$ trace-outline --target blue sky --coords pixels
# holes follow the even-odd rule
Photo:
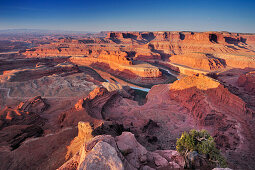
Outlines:
[[[165,0],[91,0],[0,0],[0,29],[40,29],[61,30],[84,31],[169,31],[219,31],[242,32],[250,32],[255,33],[255,0]]]

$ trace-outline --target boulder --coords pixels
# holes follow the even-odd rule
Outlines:
[[[152,168],[147,165],[144,166],[140,169],[143,170],[157,170],[153,168]]]
[[[137,168],[140,168],[141,164],[141,161],[146,161],[143,159],[146,154],[147,154],[148,151],[139,143],[137,141],[132,133],[128,132],[123,132],[122,135],[116,137],[116,139],[117,145],[122,154],[123,154],[130,164]]]
[[[129,170],[140,169],[146,169],[150,170],[154,168],[181,168],[185,165],[178,159],[179,155],[172,150],[158,150],[154,152],[147,151],[136,139],[132,133],[128,132],[124,132],[119,136],[114,137],[109,135],[99,135],[87,141],[85,140],[80,149],[71,159],[62,165],[59,169],[73,169],[96,168],[104,168],[108,169],[117,168]]]
[[[150,160],[151,158],[152,160],[150,161],[153,161],[158,168],[160,168],[168,166],[168,164],[169,164],[167,160],[161,156],[160,155],[160,154],[153,152],[151,154],[150,152],[148,156]]]
[[[185,163],[185,161],[183,157],[184,156],[182,156],[175,150],[157,150],[153,152],[157,153],[167,160],[172,165],[176,167],[178,165],[180,167],[184,167]]]
[[[101,141],[95,145],[91,151],[87,153],[84,149],[82,153],[81,152],[81,157],[80,162],[78,168],[80,170],[86,169],[87,170],[96,170],[94,169],[103,170],[124,170],[124,167],[122,162],[118,156],[116,150],[109,144],[105,142]]]

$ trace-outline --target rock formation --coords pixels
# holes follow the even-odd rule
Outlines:
[[[255,61],[255,35],[223,32],[199,32],[162,31],[158,32],[103,32],[98,34],[74,35],[67,36],[61,35],[53,35],[43,36],[41,41],[36,38],[25,38],[31,48],[11,54],[0,54],[0,169],[143,169],[180,169],[184,167],[184,161],[181,155],[175,150],[176,140],[185,131],[206,129],[215,140],[217,147],[227,159],[229,167],[235,169],[254,169],[255,133],[254,127],[255,105],[254,81]],[[196,166],[200,169],[209,168],[204,161],[198,161]]]
[[[71,61],[77,64],[91,65],[92,64],[101,63],[101,65],[107,65],[107,63],[112,70],[123,72],[129,71],[142,77],[161,77],[160,71],[156,68],[151,66],[147,66],[149,69],[143,67],[143,65],[137,65],[135,61],[143,61],[165,65],[164,61],[168,61],[171,66],[167,68],[177,67],[179,72],[189,75],[195,73],[209,72],[219,70],[228,66],[237,68],[254,67],[254,39],[255,35],[223,32],[108,32],[106,37],[103,39],[92,39],[90,38],[78,40],[74,39],[62,39],[57,42],[40,46],[36,48],[28,50],[24,53],[27,57],[42,57],[65,56],[72,56]],[[102,69],[109,72],[106,67]]]
[[[176,151],[172,150],[159,150],[152,152],[147,150],[139,143],[137,141],[132,133],[128,132],[124,132],[119,136],[115,137],[115,138],[109,135],[102,135],[94,137],[89,140],[85,141],[78,152],[68,161],[59,168],[57,169],[121,169],[140,169],[163,168],[180,168],[184,166],[184,160]],[[84,132],[83,127],[79,126],[79,134]]]
[[[79,110],[79,109],[84,108],[88,113],[89,114],[93,117],[97,118],[98,119],[103,119],[104,117],[103,113],[102,112],[102,108],[107,101],[111,99],[110,98],[116,94],[116,91],[112,92],[108,92],[106,88],[101,87],[95,89],[84,99],[79,100],[77,104],[76,103],[75,108]]]
[[[117,94],[111,95],[105,90],[97,90],[91,94],[88,98],[78,103],[95,103],[92,105],[86,104],[86,106],[81,106],[87,109],[91,107],[90,116],[106,120],[114,121],[124,125],[124,129],[130,129],[134,134],[139,134],[138,141],[148,148],[155,150],[155,145],[159,148],[170,148],[172,143],[165,139],[169,139],[175,140],[184,129],[207,129],[214,137],[219,148],[224,152],[230,152],[229,159],[231,167],[245,166],[243,162],[235,163],[238,153],[241,152],[244,154],[251,155],[249,149],[254,147],[252,141],[254,137],[253,131],[248,129],[253,125],[246,121],[253,118],[254,114],[253,110],[247,107],[246,103],[240,98],[232,93],[225,87],[221,83],[203,75],[196,75],[187,77],[177,81],[171,85],[162,85],[154,86],[147,96],[147,103],[141,106],[138,105],[129,99],[123,98]],[[95,101],[104,101],[102,104]],[[103,118],[97,115],[104,114]]]

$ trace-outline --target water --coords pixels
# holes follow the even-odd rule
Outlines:
[[[177,80],[179,80],[178,77],[178,76],[179,75],[175,74],[167,69],[160,67],[160,69],[166,71],[168,74],[173,76],[177,78]]]
[[[149,88],[145,88],[132,86],[129,85],[130,88],[143,91],[145,92],[149,92],[150,89]],[[111,82],[107,79],[105,79],[106,81],[110,83]],[[117,83],[119,82],[114,81]]]
[[[148,88],[143,88],[139,87],[129,86],[130,88],[143,91],[145,92],[149,92],[150,89]]]

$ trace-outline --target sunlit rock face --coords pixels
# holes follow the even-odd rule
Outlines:
[[[187,54],[179,55],[175,55],[169,58],[169,60],[173,63],[178,64],[182,64],[191,68],[198,69],[200,69],[208,71],[219,70],[217,69],[225,68],[226,64],[225,61],[215,57],[211,55],[206,54],[202,54],[198,53],[199,54],[193,53],[189,53]]]

